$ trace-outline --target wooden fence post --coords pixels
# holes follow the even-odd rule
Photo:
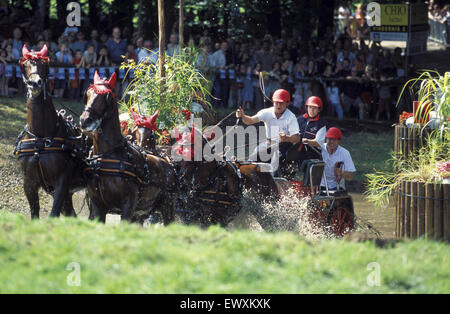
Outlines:
[[[418,199],[418,225],[417,223],[418,229],[418,236],[424,236],[425,232],[425,183],[421,182],[418,182],[418,187],[417,189],[419,198]]]
[[[426,239],[431,239],[433,235],[433,228],[434,200],[434,189],[432,184],[426,184],[425,187],[425,198],[426,196],[425,203],[425,235]]]
[[[434,186],[434,199],[435,197],[434,204],[434,238],[438,240],[438,239],[442,239],[443,235],[443,201],[442,184],[435,183]]]
[[[410,237],[412,238],[416,238],[418,233],[417,222],[418,215],[417,202],[418,197],[417,190],[417,183],[411,181],[410,183],[411,189],[410,187],[411,195],[411,203],[410,207],[411,212],[410,219]]]

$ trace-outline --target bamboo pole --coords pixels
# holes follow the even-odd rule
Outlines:
[[[425,185],[423,182],[419,182],[417,183],[418,187],[417,189],[419,198],[418,199],[418,234],[419,238],[420,236],[424,236],[425,232]]]
[[[180,52],[183,47],[184,45],[184,0],[179,0],[179,44]]]
[[[399,215],[399,225],[400,223],[399,235],[400,237],[404,237],[405,235],[405,227],[404,223],[405,213],[405,204],[406,198],[405,193],[406,195],[406,190],[405,181],[402,181],[401,184],[401,191],[400,196],[401,196],[400,200]]]
[[[164,91],[165,81],[165,71],[164,67],[165,63],[165,45],[166,41],[165,26],[165,19],[164,0],[158,0],[158,14],[159,36],[159,75],[161,79],[160,88],[160,104],[164,104],[165,100],[164,94],[165,90]]]
[[[450,184],[443,184],[443,208],[443,236],[445,240],[450,241]]]
[[[410,237],[413,238],[417,238],[418,231],[417,224],[418,213],[417,204],[418,195],[417,190],[418,186],[417,186],[416,182],[410,182],[411,198],[411,202],[410,206],[411,210],[410,217]]]
[[[411,209],[411,198],[412,200],[411,193],[411,182],[405,181],[406,190],[405,205],[405,215],[404,213],[405,221],[405,236],[409,238],[411,237],[410,227]]]
[[[436,184],[438,183],[434,184],[434,195],[435,199],[434,204],[434,238],[437,239],[442,239],[443,235],[443,204],[442,200],[443,198],[442,188],[442,184]]]
[[[433,235],[433,216],[434,212],[433,208],[434,204],[434,188],[432,184],[426,184],[425,187],[425,198],[426,196],[425,203],[425,235],[426,239],[431,239]]]

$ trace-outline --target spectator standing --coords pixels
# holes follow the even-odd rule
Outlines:
[[[167,45],[167,55],[169,56],[173,56],[179,53],[180,52],[180,48],[178,44],[178,37],[177,35],[172,33],[169,38],[169,42]]]
[[[261,90],[260,83],[260,73],[262,76],[262,71],[261,64],[257,63],[254,69],[252,78],[253,80],[252,84],[253,86],[253,97],[255,109],[259,110],[263,108],[264,108],[264,96]]]
[[[70,85],[69,94],[69,99],[78,99],[80,94],[80,90],[79,73],[78,71],[75,71],[75,78],[69,80],[69,87]],[[83,57],[83,52],[80,50],[76,50],[73,59],[73,65],[78,69],[83,66],[84,66]]]
[[[140,49],[140,50],[137,57],[139,62],[142,63],[144,62],[155,63],[158,61],[158,49],[153,49],[151,40],[148,39],[144,41],[144,45],[142,49]]]
[[[98,53],[100,48],[99,38],[99,34],[97,29],[92,29],[90,34],[90,38],[88,42],[87,41],[87,45],[91,44],[94,45],[95,49],[95,52]]]
[[[338,87],[336,83],[337,82],[333,80],[330,84],[331,85],[326,88],[328,102],[330,103],[334,111],[339,119],[343,119],[343,110],[341,105],[340,96],[340,92]]]
[[[228,43],[224,40],[220,45],[220,49],[213,53],[211,57],[211,63],[214,70],[215,75],[213,91],[213,96],[217,99],[214,99],[214,106],[220,106],[225,107],[227,103],[228,99],[228,90],[229,86],[227,78],[227,64],[226,53],[228,49]]]
[[[91,68],[96,66],[97,59],[97,55],[96,51],[95,46],[93,43],[89,43],[87,47],[87,50],[84,52],[82,60],[79,65],[80,68],[84,68],[88,70]],[[86,78],[83,81],[81,87],[82,85],[82,91],[84,91],[88,88],[89,84],[89,79],[85,74]]]
[[[261,64],[261,70],[267,72],[271,71],[273,63],[275,62],[275,58],[270,49],[271,48],[269,40],[265,40],[263,44],[263,45],[262,49],[256,52],[256,62]]]
[[[362,77],[363,79],[361,86],[362,86],[361,97],[362,102],[364,106],[365,113],[372,113],[375,91],[374,93],[374,88],[376,85],[377,78],[376,73],[373,66],[369,64],[365,67],[365,71]]]
[[[56,52],[57,63],[62,66],[69,66],[73,64],[72,57],[68,47],[65,43],[61,43],[59,51]],[[56,98],[61,98],[63,97],[67,82],[65,78],[60,77],[55,79],[55,83],[54,96]]]
[[[378,86],[379,94],[379,103],[377,112],[376,116],[376,120],[379,120],[380,116],[383,112],[386,112],[386,117],[389,122],[390,118],[390,114],[391,96],[390,86],[389,85],[385,83],[387,79],[387,77],[385,73],[381,73],[380,78],[380,82]]]
[[[359,118],[361,121],[364,117],[364,106],[360,97],[361,93],[361,86],[359,82],[360,78],[358,76],[358,72],[355,67],[351,69],[350,76],[346,76],[349,81],[344,82],[342,85],[342,92],[341,103],[345,113],[348,115],[353,108],[358,108]]]
[[[253,107],[253,80],[252,75],[253,75],[251,66],[247,66],[247,68],[245,74],[243,78],[243,83],[242,98],[243,106],[245,109],[249,109]]]
[[[85,37],[83,32],[79,31],[76,35],[76,41],[70,44],[69,43],[69,47],[74,54],[75,54],[77,50],[79,50],[83,52],[85,51],[87,46],[87,41],[83,38]]]
[[[144,39],[142,36],[136,39],[135,48],[136,55],[139,55],[139,52],[143,49],[144,43]]]
[[[112,66],[119,66],[123,60],[122,56],[126,54],[127,50],[127,43],[125,39],[121,39],[121,32],[119,27],[114,27],[112,32],[112,36],[111,38],[107,40],[106,45]]]
[[[22,51],[23,44],[22,37],[22,30],[19,28],[15,28],[13,31],[13,37],[12,48],[18,51],[18,52]]]

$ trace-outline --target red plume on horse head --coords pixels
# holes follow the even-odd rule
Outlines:
[[[89,89],[93,88],[95,93],[100,94],[106,94],[111,93],[114,88],[116,80],[116,75],[114,71],[109,80],[103,79],[101,79],[98,73],[98,71],[95,71],[93,81],[95,83],[90,85]]]
[[[40,59],[46,61],[47,63],[49,62],[48,51],[47,45],[44,45],[42,49],[40,51],[36,52],[34,50],[30,51],[28,49],[25,43],[22,49],[22,56],[21,67],[25,61],[29,59],[38,60]]]
[[[150,117],[142,116],[135,112],[133,107],[131,112],[132,114],[133,119],[137,127],[144,127],[150,130],[155,131],[157,130],[157,127],[156,120],[158,116],[159,112],[159,110],[155,110],[157,111]]]

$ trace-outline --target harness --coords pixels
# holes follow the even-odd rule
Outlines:
[[[42,138],[37,136],[29,130],[28,125],[25,125],[24,130],[19,134],[15,144],[14,153],[19,159],[23,157],[33,156],[37,162],[39,170],[38,172],[41,185],[47,193],[53,192],[53,188],[48,185],[45,179],[45,176],[40,158],[41,154],[60,153],[65,153],[69,154],[74,158],[83,156],[83,150],[72,142],[73,139],[79,139],[75,137],[64,138],[60,137],[46,137]],[[55,132],[61,123],[57,122],[55,128]],[[28,135],[32,138],[22,139],[25,135]]]

